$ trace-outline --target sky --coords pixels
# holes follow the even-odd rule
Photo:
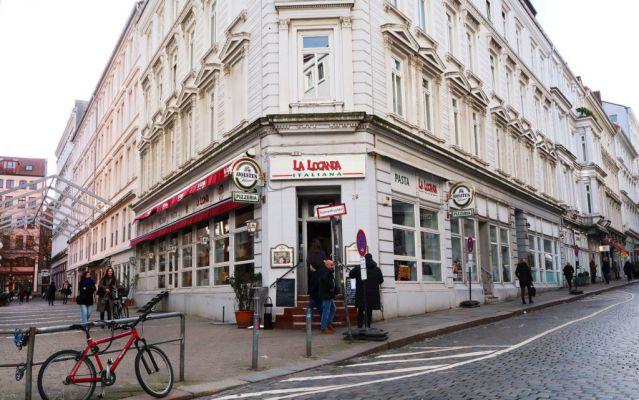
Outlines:
[[[94,89],[136,0],[0,0],[0,155],[48,158],[49,175],[55,172],[55,149],[76,99],[89,99]],[[639,36],[639,24],[634,20],[639,13],[639,0],[532,0],[543,28],[575,75],[582,76],[584,83],[592,89],[601,91],[604,99],[630,106],[639,111],[639,80],[635,72],[639,66],[639,52],[634,50]]]

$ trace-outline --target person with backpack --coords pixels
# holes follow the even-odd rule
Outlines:
[[[357,322],[358,328],[366,327],[371,328],[373,310],[377,310],[381,309],[381,303],[380,286],[383,282],[383,275],[377,264],[373,259],[371,254],[367,253],[365,257],[366,281],[362,280],[361,268],[359,265],[352,269],[349,274],[349,278],[356,279],[356,305],[358,313]]]

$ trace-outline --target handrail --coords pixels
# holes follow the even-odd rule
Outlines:
[[[270,288],[274,287],[275,285],[293,270],[302,266],[304,266],[305,262],[301,261],[300,262],[292,267],[291,267],[282,275],[272,283],[269,287]]]

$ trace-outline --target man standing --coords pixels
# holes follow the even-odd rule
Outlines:
[[[46,295],[48,302],[49,306],[54,306],[54,302],[56,294],[57,289],[55,284],[52,280],[48,286],[47,289]]]
[[[633,280],[632,279],[633,267],[632,263],[628,260],[626,260],[626,261],[623,268],[624,273],[629,281]]]
[[[525,299],[526,287],[528,290],[529,303],[533,303],[531,290],[532,288],[532,277],[531,270],[526,261],[522,258],[520,258],[516,268],[515,274],[519,281],[520,285],[522,303],[525,305],[526,303]]]
[[[357,324],[358,328],[371,327],[372,317],[373,310],[377,310],[381,309],[381,305],[380,286],[383,282],[383,275],[380,269],[369,252],[365,257],[366,281],[362,280],[361,266],[357,265],[349,274],[349,278],[356,279],[356,304],[358,313]]]
[[[27,284],[27,286],[25,290],[25,295],[27,304],[29,302],[32,291],[32,286],[29,284]]]
[[[332,260],[324,260],[324,267],[317,271],[318,285],[318,296],[322,303],[321,326],[321,332],[324,334],[331,334],[335,332],[331,324],[332,324],[336,312],[336,308],[334,300],[335,296],[334,264]]]
[[[615,280],[619,280],[620,278],[620,268],[618,263],[615,259],[612,264],[612,271],[614,274],[614,278]]]
[[[611,268],[609,259],[606,257],[604,257],[602,263],[602,274],[606,284],[610,284],[610,280]]]
[[[574,269],[572,265],[568,262],[567,261],[563,269],[563,273],[569,287],[569,291],[572,291],[572,281],[574,274]]]
[[[596,279],[597,269],[594,259],[595,258],[591,258],[591,260],[589,266],[591,278],[591,283],[594,284],[596,283]]]

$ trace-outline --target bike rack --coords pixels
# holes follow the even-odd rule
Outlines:
[[[38,334],[47,334],[64,332],[78,330],[72,328],[72,325],[61,325],[63,326],[41,327],[43,328],[30,327],[23,330],[28,333],[27,346],[27,358],[25,363],[0,364],[0,368],[16,368],[23,364],[26,368],[25,373],[25,400],[32,400],[33,374],[33,366],[42,365],[44,361],[38,362],[34,362],[34,355],[35,339]],[[168,339],[151,343],[148,345],[158,345],[180,341],[179,358],[179,367],[178,382],[184,381],[185,359],[185,314],[180,312],[168,312],[164,313],[149,314],[146,318],[146,321],[174,318],[180,318],[180,338]],[[92,322],[92,327],[106,326],[109,322],[126,323],[137,321],[139,317],[131,317],[129,318],[99,322]],[[0,330],[0,335],[14,335],[15,330]],[[116,353],[122,349],[115,349],[105,352],[104,354]]]

